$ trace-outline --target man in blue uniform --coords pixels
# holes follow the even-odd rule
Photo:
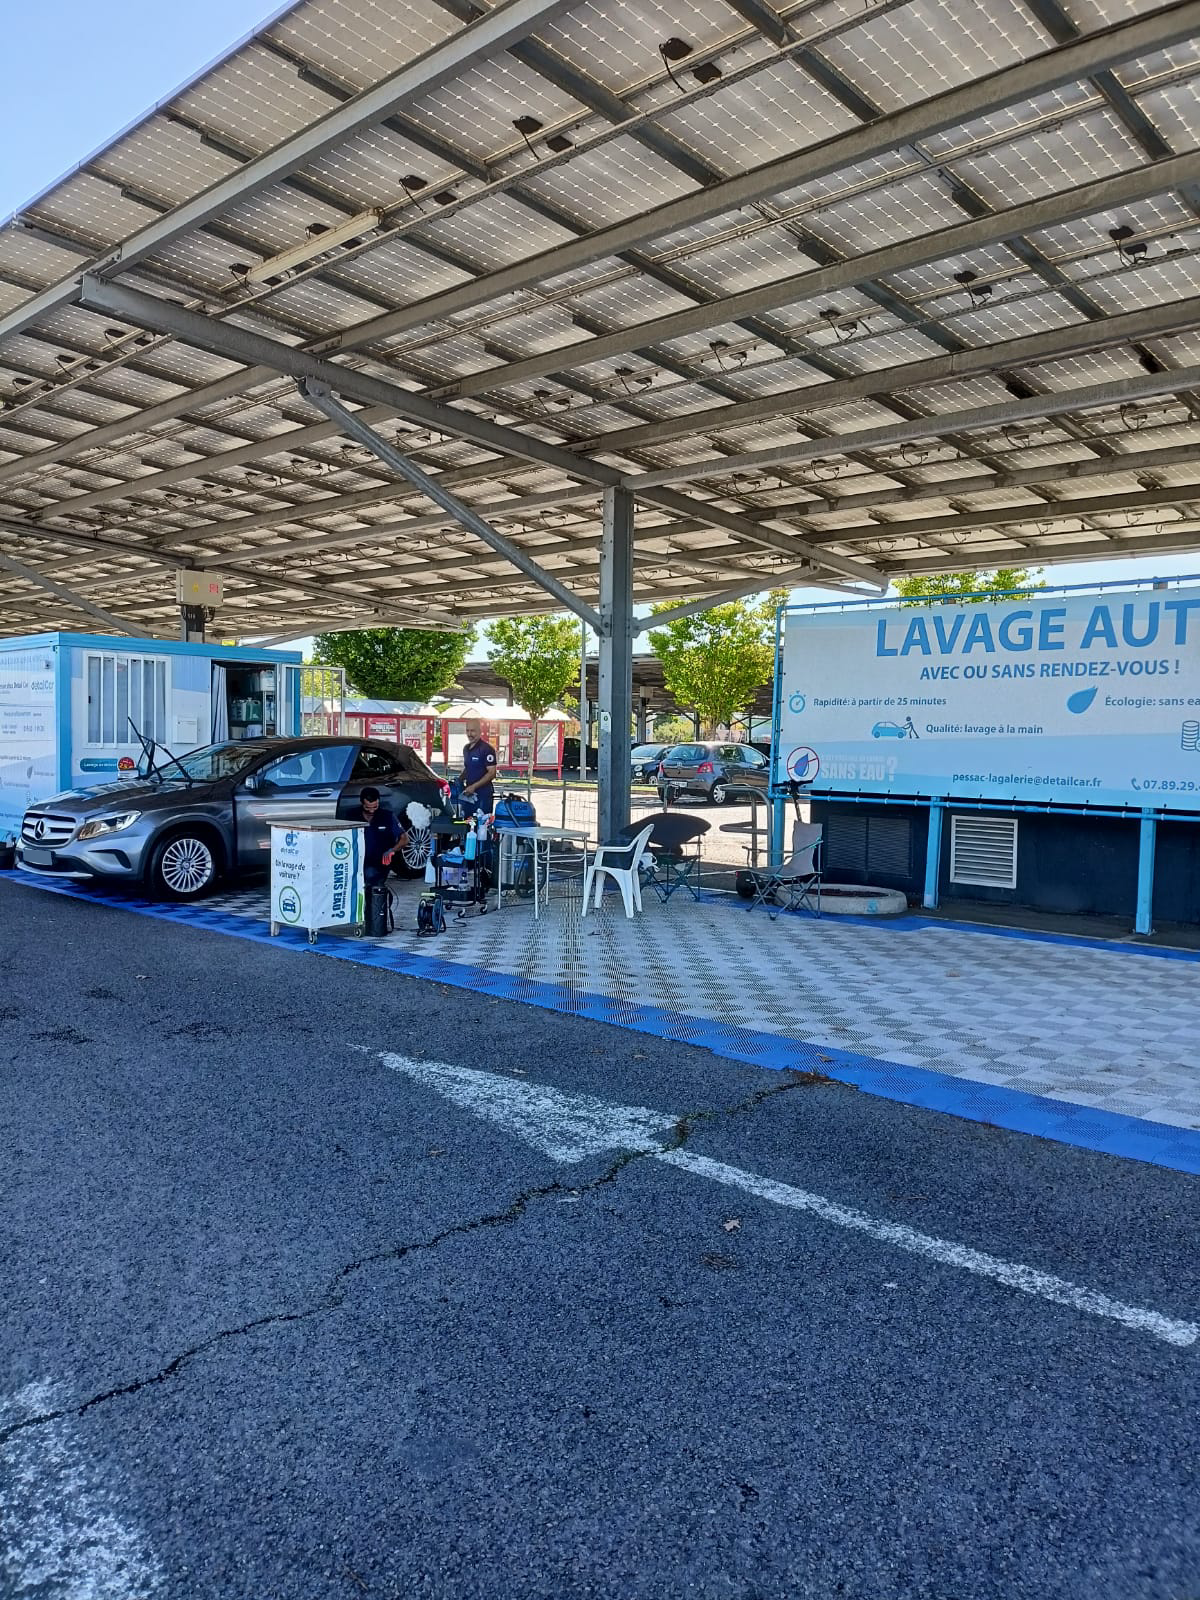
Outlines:
[[[464,752],[462,773],[459,780],[462,786],[461,792],[465,812],[477,811],[489,816],[494,808],[494,790],[493,786],[497,763],[496,750],[483,738],[480,720],[472,718],[466,721],[467,745]]]
[[[407,840],[407,836],[394,814],[382,806],[378,789],[367,785],[360,793],[361,817],[366,824],[364,839],[364,880],[367,887],[386,882],[391,870],[394,854]]]

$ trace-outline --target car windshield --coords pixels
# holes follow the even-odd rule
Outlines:
[[[170,761],[160,751],[155,753],[155,767],[163,778],[180,777],[180,767],[193,781],[208,782],[239,775],[263,756],[263,746],[253,740],[210,745]],[[138,769],[145,775],[146,765],[143,759]]]

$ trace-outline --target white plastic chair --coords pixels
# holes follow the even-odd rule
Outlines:
[[[632,919],[636,910],[640,913],[642,906],[639,868],[648,854],[647,845],[654,827],[651,822],[629,841],[610,843],[597,847],[585,874],[581,916],[586,917],[593,883],[595,887],[594,909],[601,907],[605,876],[611,877],[620,889],[627,918]]]

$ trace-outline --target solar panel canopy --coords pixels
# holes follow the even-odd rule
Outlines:
[[[627,488],[636,497],[634,599],[640,604],[812,583],[876,593],[896,575],[1193,550],[1200,531],[1200,0],[1161,6],[1124,0],[606,0],[304,0],[281,14],[0,226],[0,635],[94,624],[149,636],[177,634],[176,569],[197,568],[223,578],[219,636],[259,638],[382,624],[441,627],[561,606],[512,553],[596,606],[605,490]],[[490,544],[313,405],[314,383],[495,531]]]

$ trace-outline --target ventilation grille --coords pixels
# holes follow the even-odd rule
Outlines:
[[[868,838],[868,869],[871,879],[893,877],[908,879],[912,871],[912,828],[910,819],[902,815],[871,817]]]
[[[906,882],[912,874],[912,828],[910,819],[902,815],[870,816],[855,814],[833,813],[825,821],[825,865],[827,869],[854,873],[860,881],[873,883],[879,880],[898,879]]]
[[[952,818],[950,882],[962,884],[1015,889],[1017,881],[1017,819],[956,815]]]

